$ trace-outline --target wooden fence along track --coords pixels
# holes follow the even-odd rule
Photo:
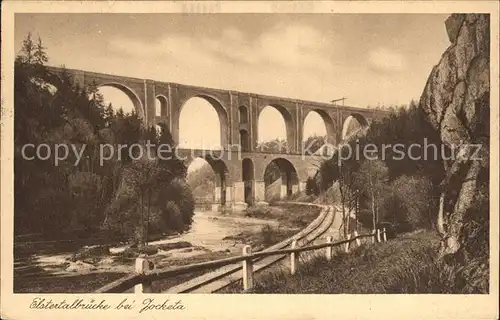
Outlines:
[[[242,274],[238,272],[243,268],[242,263],[235,263],[221,268],[190,280],[168,289],[167,293],[211,293],[220,290],[234,282],[242,279]],[[311,224],[294,236],[270,247],[260,252],[270,252],[276,250],[284,249],[292,245],[293,241],[301,242],[304,245],[312,241],[322,235],[330,226],[333,222],[335,212],[332,206],[323,208],[319,216]],[[285,258],[285,255],[275,255],[266,257],[258,257],[252,261],[253,265],[253,271],[256,272],[269,267],[280,260]],[[246,254],[251,254],[251,250],[246,249]]]
[[[202,275],[168,289],[168,293],[208,293],[218,291],[236,281],[243,280],[243,290],[252,289],[253,283],[253,273],[261,271],[290,256],[290,267],[292,274],[295,272],[298,261],[299,253],[326,248],[327,258],[331,259],[333,247],[343,245],[346,251],[350,250],[348,245],[355,240],[359,246],[361,238],[372,238],[372,242],[381,241],[380,229],[369,234],[349,236],[347,240],[333,242],[332,237],[328,237],[325,243],[306,246],[324,235],[333,223],[336,211],[333,206],[321,206],[322,210],[314,221],[294,236],[259,252],[252,253],[250,246],[244,246],[243,255],[234,257],[160,270],[152,270],[147,257],[143,256],[136,259],[136,272],[113,282],[99,289],[95,293],[120,293],[134,287],[136,293],[152,293],[151,283],[154,281],[200,271],[210,271]],[[384,229],[384,241],[386,241]]]

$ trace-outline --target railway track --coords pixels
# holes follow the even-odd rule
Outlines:
[[[235,263],[217,269],[170,288],[165,291],[167,293],[211,293],[219,291],[233,283],[242,280],[241,271],[242,267],[241,263]],[[294,236],[286,240],[272,246],[262,251],[269,251],[290,248],[293,240],[297,240],[297,246],[301,247],[313,243],[327,233],[334,222],[336,210],[333,206],[323,206],[320,214],[315,220],[304,229]],[[253,266],[254,274],[270,268],[287,257],[285,255],[279,255],[253,259]]]

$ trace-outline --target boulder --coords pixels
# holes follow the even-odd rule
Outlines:
[[[190,242],[184,241],[181,241],[177,242],[167,243],[155,245],[155,247],[161,250],[166,251],[177,249],[188,248],[193,246]]]
[[[248,204],[244,202],[235,202],[232,208],[235,213],[243,212],[248,208]]]
[[[109,248],[111,248],[108,246],[96,245],[92,246],[86,246],[82,248],[75,253],[71,256],[70,261],[74,262],[80,260],[85,260],[99,257],[110,254]]]
[[[265,207],[269,206],[269,203],[264,201],[260,201],[256,202],[255,206],[258,207]]]
[[[71,262],[69,265],[65,270],[69,272],[86,272],[90,271],[97,270],[97,269],[94,265],[82,262],[83,261],[78,261],[74,262]]]

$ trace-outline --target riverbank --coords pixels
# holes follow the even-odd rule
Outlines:
[[[320,208],[306,208],[302,206],[285,204],[285,205],[254,208],[250,208],[245,215],[223,215],[213,212],[196,212],[191,230],[183,234],[149,243],[149,246],[158,251],[149,257],[158,269],[184,265],[229,257],[241,254],[243,246],[249,244],[257,251],[291,236],[311,222],[319,214]],[[14,277],[14,292],[91,292],[104,285],[126,274],[134,271],[135,254],[126,246],[116,246],[104,251],[75,259],[74,253],[63,252],[59,254],[34,254],[25,263],[27,267],[35,270],[32,276],[25,276],[19,275]],[[159,291],[196,276],[195,274],[157,282],[156,286]]]

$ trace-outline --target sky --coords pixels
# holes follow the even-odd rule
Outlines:
[[[429,73],[449,44],[444,23],[448,15],[434,14],[191,14],[149,14],[17,14],[15,22],[16,53],[20,48],[23,38],[30,32],[35,36],[40,36],[47,50],[50,65],[163,81],[325,102],[346,96],[345,104],[359,107],[401,105],[420,97]],[[217,116],[206,101],[189,101],[184,108],[181,123],[185,113],[190,115],[185,133],[204,126],[203,144],[217,144],[217,124],[208,125],[213,120],[217,123]],[[285,135],[284,120],[272,109],[261,116],[259,127],[263,128],[259,141]],[[127,97],[111,88],[101,88],[106,100],[125,109],[132,107]],[[309,116],[304,136],[324,133],[324,125],[318,114]],[[189,143],[201,140],[188,134],[183,140]]]

